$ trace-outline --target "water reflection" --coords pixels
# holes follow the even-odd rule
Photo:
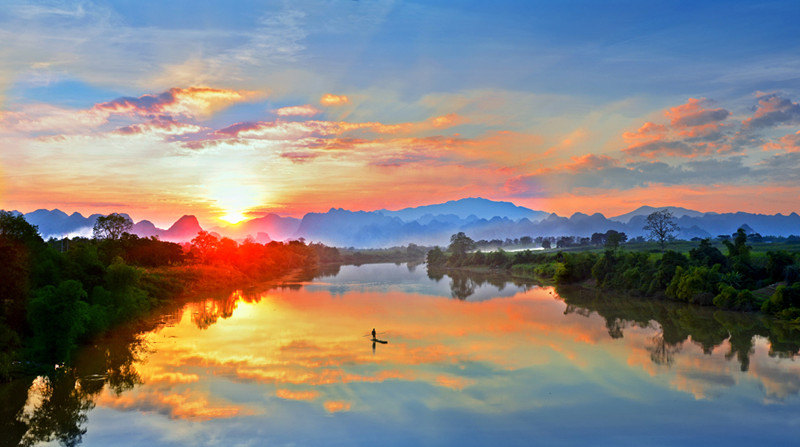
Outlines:
[[[798,328],[758,316],[649,300],[626,299],[573,288],[554,290],[485,274],[429,272],[422,267],[389,265],[331,268],[312,281],[263,290],[202,297],[163,312],[151,321],[121,329],[81,352],[74,368],[47,379],[17,382],[0,387],[3,445],[35,445],[46,441],[90,445],[237,445],[258,439],[260,444],[422,444],[529,444],[532,437],[543,443],[585,444],[622,430],[632,442],[641,429],[653,443],[718,443],[727,435],[732,444],[749,440],[743,433],[758,430],[760,444],[784,442],[791,416],[799,410],[800,369],[794,359],[800,349]],[[378,346],[363,335],[375,326],[390,343]],[[731,430],[707,430],[722,423]],[[696,398],[709,403],[701,408],[693,404]]]

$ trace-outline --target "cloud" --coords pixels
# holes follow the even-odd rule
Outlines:
[[[210,400],[208,396],[189,390],[182,392],[167,392],[156,389],[148,389],[143,391],[118,395],[109,391],[104,391],[102,395],[97,398],[97,405],[122,410],[153,411],[167,416],[171,419],[183,419],[195,421],[207,421],[213,419],[223,419],[256,414],[252,408],[225,402],[215,402]]]
[[[319,396],[319,392],[314,390],[300,391],[294,391],[287,389],[277,389],[276,392],[276,396],[282,399],[291,400],[306,401],[310,401],[315,400]]]
[[[638,130],[623,133],[622,138],[629,145],[622,151],[629,156],[652,158],[660,156],[675,157],[686,157],[691,158],[716,152],[731,152],[730,137],[724,132],[725,126],[723,122],[730,116],[730,112],[722,108],[706,108],[708,100],[704,99],[690,98],[686,103],[668,109],[663,112],[664,116],[669,120],[669,124],[660,124],[649,121],[644,123]]]
[[[322,155],[318,152],[306,151],[291,151],[289,152],[284,152],[280,154],[281,157],[289,160],[295,163],[305,163],[310,161]]]
[[[137,97],[124,97],[95,105],[93,109],[111,114],[123,114],[148,117],[163,115],[183,116],[195,118],[200,117],[207,117],[215,112],[239,102],[246,102],[259,96],[256,92],[204,87],[191,87],[187,88],[173,88],[160,94],[148,94]]]
[[[302,105],[300,106],[293,106],[283,107],[278,109],[274,111],[275,114],[282,117],[289,116],[304,116],[309,117],[321,113],[321,111],[310,105]]]
[[[618,163],[616,160],[606,155],[585,154],[587,155],[576,157],[572,157],[573,163],[562,166],[561,169],[576,171],[602,169],[614,166]]]
[[[71,134],[77,131],[82,132],[92,129],[105,123],[107,119],[106,115],[92,110],[85,110],[65,108],[46,104],[32,104],[22,106],[13,111],[0,111],[0,131],[10,133],[62,133]]]
[[[787,152],[800,152],[800,130],[798,132],[782,136],[779,140],[775,141],[770,141],[763,145],[764,150],[783,150]]]
[[[637,131],[625,132],[622,135],[624,140],[629,141],[636,141],[656,139],[662,138],[667,132],[667,127],[663,125],[647,121]]]
[[[759,97],[757,109],[752,117],[747,119],[742,122],[742,128],[745,130],[758,130],[783,125],[800,124],[800,104],[792,102],[789,98],[782,97],[777,94],[767,94]]]
[[[159,117],[140,124],[134,124],[122,127],[114,132],[123,135],[149,134],[164,135],[182,135],[200,132],[207,129],[199,125],[179,122],[170,117]]]
[[[601,190],[624,190],[642,187],[670,185],[708,185],[751,182],[757,183],[769,180],[788,182],[795,181],[800,174],[792,173],[800,168],[800,153],[794,153],[790,156],[777,156],[754,166],[745,165],[743,157],[735,156],[723,159],[699,159],[674,165],[659,161],[622,163],[608,156],[588,155],[574,159],[572,163],[541,170],[534,174],[516,176],[507,181],[504,188],[507,193],[515,197],[545,197],[584,189]],[[773,179],[772,174],[781,173],[780,178]]]
[[[707,102],[705,98],[698,99],[694,98],[690,98],[686,104],[681,105],[668,109],[664,114],[671,119],[671,125],[675,128],[702,126],[723,121],[730,115],[730,112],[722,108],[710,109],[704,109],[703,104]]]
[[[630,146],[622,150],[627,154],[632,155],[653,158],[659,155],[666,156],[688,157],[697,155],[701,147],[688,144],[682,141],[662,141],[656,140]],[[705,153],[707,151],[703,150],[699,152]]]
[[[324,404],[324,408],[331,413],[340,412],[344,412],[349,411],[351,407],[351,403],[346,401],[326,401]]]
[[[326,106],[338,106],[346,104],[349,102],[349,98],[344,95],[337,95],[326,93],[320,99],[320,104]]]

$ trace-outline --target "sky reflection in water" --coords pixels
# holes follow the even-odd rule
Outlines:
[[[336,276],[323,276],[300,288],[275,289],[253,296],[237,293],[227,299],[196,301],[171,317],[172,322],[144,336],[147,351],[133,366],[142,383],[118,394],[107,386],[94,396],[95,407],[89,411],[83,445],[388,445],[415,445],[648,444],[782,444],[793,441],[800,430],[800,363],[771,353],[768,339],[755,336],[745,371],[725,335],[717,345],[699,342],[670,343],[657,325],[623,322],[615,329],[598,314],[555,298],[554,290],[507,283],[501,288],[476,280],[444,276],[438,281],[428,278],[425,267],[385,264],[342,268]],[[367,334],[374,327],[389,344],[373,347]],[[686,313],[679,318],[722,318],[712,312]],[[463,287],[473,292],[466,300],[456,299],[465,293]],[[35,408],[34,385],[27,400]]]

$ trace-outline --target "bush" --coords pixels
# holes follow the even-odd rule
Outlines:
[[[773,314],[777,314],[785,310],[793,308],[800,308],[800,283],[796,283],[788,287],[784,285],[778,287],[771,297],[762,304],[762,311]]]
[[[750,290],[738,290],[729,285],[723,285],[718,295],[713,300],[713,304],[718,307],[725,309],[744,311],[752,311],[756,310],[760,307],[758,301]]]
[[[580,282],[590,278],[593,266],[597,260],[597,256],[590,253],[562,253],[562,262],[558,262],[555,272],[554,279],[557,284],[566,284]]]
[[[443,266],[447,261],[447,257],[443,251],[439,247],[435,247],[429,251],[426,256],[426,261],[429,266]]]
[[[709,268],[701,266],[690,266],[685,269],[682,267],[677,267],[674,276],[666,290],[666,294],[668,297],[695,304],[708,305],[713,303],[714,293],[714,289],[719,281],[719,265],[715,265],[713,268]]]

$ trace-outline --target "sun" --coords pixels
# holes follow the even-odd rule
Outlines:
[[[219,217],[223,220],[231,224],[237,224],[248,218],[242,211],[233,211]]]
[[[230,179],[226,179],[221,181],[215,182],[209,186],[209,198],[214,202],[219,213],[219,219],[230,224],[237,224],[247,219],[249,210],[250,210],[262,204],[263,194],[256,185],[247,184],[243,184]]]

